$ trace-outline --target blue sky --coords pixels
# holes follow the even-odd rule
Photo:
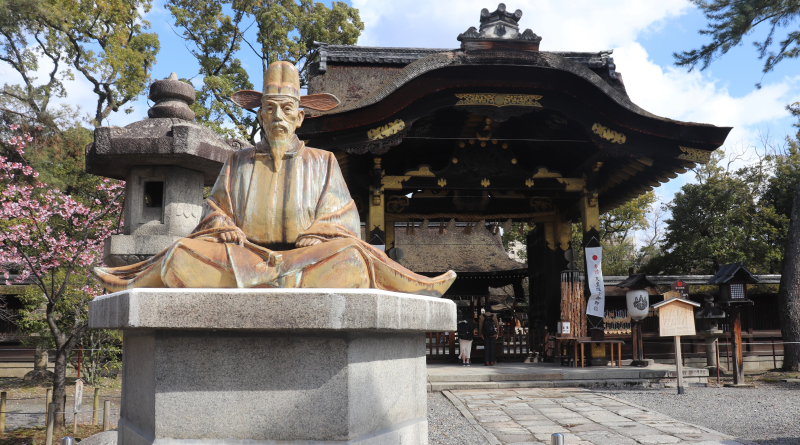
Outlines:
[[[698,47],[708,39],[697,33],[706,23],[701,13],[686,0],[618,0],[610,1],[582,0],[507,0],[508,10],[522,9],[521,28],[529,28],[542,37],[541,51],[556,50],[588,51],[613,49],[617,70],[621,72],[631,99],[650,112],[674,119],[735,127],[724,147],[728,152],[741,151],[752,153],[754,147],[759,145],[759,135],[767,133],[777,142],[794,133],[793,120],[784,108],[786,104],[800,100],[800,60],[783,61],[776,70],[762,77],[763,61],[759,60],[752,44],[753,39],[764,35],[766,30],[759,30],[742,45],[715,62],[708,70],[691,72],[673,65],[672,52]],[[464,0],[445,2],[422,0],[385,1],[353,0],[352,4],[360,10],[365,27],[358,45],[373,46],[410,46],[452,48],[458,47],[456,36],[471,26],[478,26],[480,8],[494,9],[497,5],[486,0]],[[153,78],[165,78],[174,70],[182,77],[193,77],[198,69],[183,41],[169,28],[173,21],[162,0],[157,0],[146,18],[160,38],[162,48],[153,72]],[[93,95],[87,82],[77,79],[67,84],[69,96],[66,102],[89,110],[93,109]],[[124,125],[143,118],[149,105],[143,97],[135,103],[133,114],[115,113],[104,124]],[[656,190],[668,201],[681,185],[694,179],[687,173]],[[239,56],[250,70],[253,84],[260,85],[260,61],[243,50]],[[14,73],[0,65],[0,73],[13,81]],[[202,78],[194,77],[195,85],[200,85]],[[759,91],[755,86],[758,81],[764,85]]]

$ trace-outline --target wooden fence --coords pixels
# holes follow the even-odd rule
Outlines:
[[[528,333],[527,328],[516,328],[512,326],[502,326],[496,344],[496,358],[498,362],[507,361],[522,361],[529,356],[531,349],[528,343]],[[461,355],[460,346],[455,332],[430,332],[425,334],[426,340],[426,356],[428,363],[445,363],[456,362]],[[484,340],[476,336],[472,343],[471,357],[473,362],[483,358]]]

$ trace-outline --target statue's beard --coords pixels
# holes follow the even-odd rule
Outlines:
[[[270,152],[276,171],[280,171],[283,162],[283,158],[286,152],[290,147],[292,139],[292,134],[287,131],[283,133],[279,132],[267,131],[267,139],[269,143]],[[288,129],[286,124],[282,122],[276,122],[271,125],[271,130],[278,126]]]

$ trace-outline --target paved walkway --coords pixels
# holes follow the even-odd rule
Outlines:
[[[489,390],[456,390],[443,392],[472,424],[492,444],[549,444],[552,433],[561,433],[565,435],[565,443],[569,445],[624,445],[647,444],[736,445],[753,444],[703,427],[682,422],[645,408],[596,392],[575,388],[543,389],[519,389]]]

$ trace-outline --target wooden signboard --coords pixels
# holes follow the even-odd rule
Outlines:
[[[693,306],[676,300],[672,303],[659,308],[659,318],[660,336],[673,336],[696,335],[695,327]]]
[[[678,394],[684,394],[683,377],[680,336],[685,335],[696,335],[695,328],[693,307],[700,307],[700,304],[692,301],[680,298],[672,298],[653,305],[652,308],[658,310],[660,332],[660,336],[673,336],[675,345],[675,357],[676,371],[678,383]],[[668,293],[675,294],[679,292],[673,291]]]

